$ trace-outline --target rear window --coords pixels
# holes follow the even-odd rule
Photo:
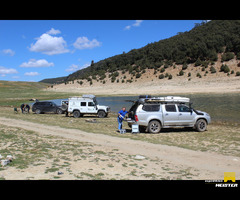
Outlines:
[[[155,112],[159,111],[160,107],[160,105],[156,105],[147,104],[143,105],[142,109],[145,111],[151,112]]]
[[[167,112],[176,112],[176,108],[175,105],[165,105],[165,108]]]

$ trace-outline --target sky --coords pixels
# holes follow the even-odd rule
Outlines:
[[[0,20],[0,80],[17,81],[31,81],[36,82],[46,78],[54,78],[68,75],[78,70],[90,66],[92,59],[95,63],[106,58],[119,54],[126,53],[133,49],[138,49],[150,43],[154,42],[174,36],[179,32],[183,32],[191,30],[197,22],[198,24],[203,20]]]

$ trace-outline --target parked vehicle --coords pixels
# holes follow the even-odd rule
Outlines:
[[[133,102],[133,104],[129,111],[129,117],[127,120],[130,127],[133,124],[138,124],[140,129],[145,130],[151,133],[159,133],[162,128],[189,127],[195,128],[197,131],[201,132],[206,130],[208,125],[211,121],[210,115],[208,113],[196,110],[191,107],[190,99],[185,97],[176,97],[172,96],[162,97],[145,97],[141,96],[137,101]],[[186,105],[188,102],[188,106]]]
[[[32,111],[36,113],[36,114],[45,113],[49,113],[54,112],[52,113],[62,114],[64,112],[61,107],[61,106],[56,105],[54,102],[48,101],[44,101],[38,102],[40,101],[36,102],[35,102],[32,107]]]
[[[80,97],[70,97],[68,101],[68,112],[74,114],[72,115],[76,118],[81,117],[85,114],[97,114],[99,118],[102,118],[107,117],[111,107],[100,105],[99,106],[95,96],[93,95],[83,95]]]

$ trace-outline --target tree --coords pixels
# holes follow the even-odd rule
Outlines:
[[[184,74],[183,70],[182,70],[179,72],[179,76],[183,76]]]
[[[220,69],[220,73],[221,72],[227,73],[231,71],[230,70],[228,66],[223,64]]]

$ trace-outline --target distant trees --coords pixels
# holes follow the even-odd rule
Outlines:
[[[106,78],[106,72],[111,74],[110,80],[114,82],[119,75],[117,71],[124,71],[124,73],[129,72],[132,76],[136,76],[136,78],[140,78],[141,74],[146,72],[146,69],[152,69],[157,70],[163,73],[166,69],[175,65],[182,65],[182,72],[179,73],[179,76],[184,75],[183,71],[187,69],[188,64],[193,63],[196,68],[200,66],[206,68],[209,63],[213,63],[218,59],[217,54],[222,52],[222,62],[230,60],[234,58],[240,59],[240,20],[213,20],[207,23],[204,20],[201,24],[196,24],[192,30],[180,33],[170,38],[151,43],[139,49],[133,49],[127,53],[126,52],[108,58],[95,63],[92,59],[90,66],[81,70],[75,72],[71,74],[65,79],[62,81],[71,81],[77,79],[87,79],[90,77],[96,77],[96,79],[103,80]],[[211,73],[216,73],[216,69],[210,68]],[[227,74],[228,69],[222,70]]]

